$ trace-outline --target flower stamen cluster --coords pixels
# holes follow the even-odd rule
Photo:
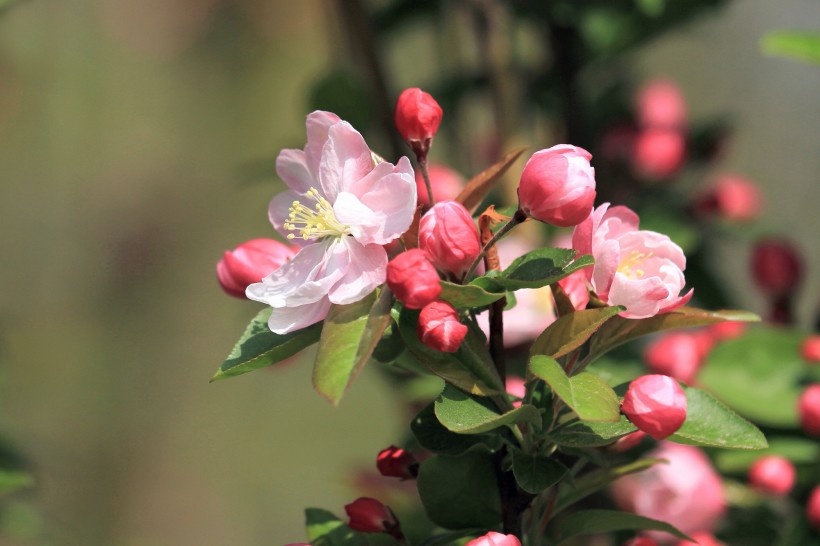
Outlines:
[[[337,221],[332,205],[312,186],[304,196],[317,202],[312,209],[304,205],[299,200],[294,200],[289,210],[288,220],[283,224],[284,229],[291,231],[297,231],[298,235],[292,233],[287,235],[288,240],[299,238],[305,240],[317,239],[327,236],[343,236],[350,233],[350,227]]]

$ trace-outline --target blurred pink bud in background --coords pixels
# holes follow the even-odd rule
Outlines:
[[[643,537],[639,536],[632,539],[624,543],[622,546],[658,546],[658,543],[653,539],[649,537]]]
[[[390,509],[378,500],[367,497],[361,497],[344,507],[345,511],[350,519],[348,525],[351,529],[362,532],[373,533],[388,532],[399,525]]]
[[[653,458],[665,459],[669,463],[659,463],[644,471],[618,479],[611,488],[613,499],[619,508],[639,515],[667,522],[688,534],[712,530],[726,510],[726,500],[721,478],[713,468],[705,454],[697,447],[665,442],[647,455]],[[674,540],[672,536],[664,533],[649,534],[659,542],[668,544]]]
[[[820,531],[820,486],[816,486],[810,493],[806,506],[806,516],[812,526],[815,530]]]
[[[506,389],[508,393],[519,399],[523,399],[526,394],[526,384],[524,379],[518,376],[509,375],[506,379]],[[513,407],[519,407],[523,403],[519,400],[517,400],[513,402]]]
[[[506,535],[491,531],[483,536],[467,542],[465,546],[521,546],[520,541],[513,534]]]
[[[802,278],[803,271],[802,258],[796,248],[790,243],[784,240],[771,238],[758,241],[753,248],[752,263],[752,270],[754,279],[759,288],[767,295],[771,297],[780,297],[788,295],[794,292]]]
[[[423,251],[419,249],[411,249],[398,255],[388,263],[386,278],[387,285],[396,297],[400,301],[409,309],[421,309],[427,304],[437,299],[441,292],[440,280],[438,273]]]
[[[748,323],[737,321],[724,321],[708,326],[706,331],[712,338],[715,343],[737,338],[742,336],[745,332],[748,326]]]
[[[652,180],[667,178],[676,173],[682,166],[685,158],[686,146],[685,136],[680,131],[663,129],[651,129],[639,133],[634,144],[632,163],[636,173],[645,178]]]
[[[675,379],[664,375],[645,375],[635,379],[631,382],[625,395],[621,407],[622,411],[637,428],[645,432],[655,439],[659,440],[670,436],[682,426],[686,418],[687,401],[685,393]]]
[[[408,88],[401,93],[397,101],[395,113],[395,125],[404,140],[413,147],[413,142],[423,143],[432,139],[436,134],[442,118],[443,112],[440,106],[432,96],[418,88]]]
[[[685,99],[679,87],[672,80],[658,79],[647,82],[639,90],[636,97],[636,115],[639,125],[644,128],[679,129],[685,127],[687,120],[687,111]]]
[[[748,482],[751,487],[763,493],[778,496],[783,496],[790,492],[795,483],[796,477],[796,471],[794,466],[786,457],[772,455],[762,457],[756,461],[749,469],[748,474]]]
[[[798,402],[798,415],[802,429],[808,434],[814,436],[820,436],[820,383],[807,386],[800,396]]]
[[[418,469],[418,462],[412,453],[392,445],[381,451],[377,457],[377,469],[382,476],[389,477],[395,477],[403,479],[411,479],[416,477]]]
[[[700,546],[725,546],[723,542],[718,541],[711,533],[704,532],[690,533],[691,538]],[[686,540],[681,540],[674,546],[692,546],[693,543]]]
[[[299,248],[271,239],[260,238],[251,240],[241,244],[231,251],[226,251],[216,267],[218,280],[224,291],[234,297],[245,299],[245,291],[248,285],[261,282],[263,278],[276,270],[296,254]]]
[[[610,450],[619,453],[628,451],[636,447],[641,444],[646,436],[645,432],[638,430],[620,438],[616,442],[610,446]]]
[[[449,303],[442,301],[435,301],[426,305],[421,311],[418,321],[417,333],[422,343],[433,349],[444,352],[456,352],[468,331],[467,326],[460,323],[458,315],[455,310]]]
[[[420,247],[424,252],[429,260],[441,271],[452,273],[458,276],[463,275],[479,254],[481,247],[477,228],[470,214],[462,204],[454,201],[442,201],[435,204],[420,220],[418,238]]]
[[[801,345],[801,355],[804,360],[809,363],[816,364],[820,363],[820,335],[817,334],[806,337]]]
[[[582,148],[566,144],[561,144],[536,152],[527,162],[522,173],[518,190],[520,207],[527,215],[546,223],[563,227],[575,226],[583,220],[591,213],[596,193],[595,186],[594,168],[590,164],[591,154]]]
[[[434,196],[434,201],[437,202],[455,199],[464,187],[465,182],[463,178],[460,174],[446,166],[433,163],[428,166],[428,172]],[[416,169],[415,178],[417,186],[418,203],[429,206],[430,202],[427,192],[426,186],[420,171]]]
[[[670,376],[687,384],[692,384],[708,350],[704,345],[703,341],[706,337],[694,332],[675,332],[661,335],[648,345],[644,353],[644,358],[647,365],[652,372]]]
[[[763,198],[760,190],[756,184],[742,176],[734,174],[726,174],[719,177],[708,190],[696,199],[695,207],[698,212],[708,214],[715,214],[728,221],[748,221],[755,220],[761,213],[763,206]]]

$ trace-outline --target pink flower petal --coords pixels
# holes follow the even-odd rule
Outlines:
[[[286,184],[290,189],[302,194],[307,192],[314,183],[314,178],[311,174],[306,163],[305,153],[301,150],[291,149],[284,149],[279,154],[276,161],[276,171],[278,175]]]
[[[315,302],[299,306],[273,308],[268,323],[269,329],[273,332],[279,334],[283,334],[303,328],[320,321],[326,317],[332,303],[325,297]]]
[[[345,191],[357,181],[366,176],[374,167],[371,152],[360,133],[353,128],[349,123],[343,121],[331,126],[328,131],[328,139],[323,148],[319,169],[319,179],[323,193],[329,202],[334,203],[339,191]]]
[[[328,291],[328,297],[332,303],[341,304],[351,303],[359,300],[385,282],[386,276],[386,268],[388,260],[386,252],[380,245],[363,245],[352,238],[344,238],[339,241],[338,247],[344,246],[348,257],[348,264],[343,273],[343,277]]]

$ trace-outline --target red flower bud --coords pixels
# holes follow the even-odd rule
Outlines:
[[[759,241],[753,249],[752,266],[754,280],[764,293],[773,298],[787,296],[795,290],[802,277],[802,260],[798,251],[789,243],[783,240],[768,239]]]
[[[391,510],[381,502],[375,499],[367,497],[361,497],[344,507],[346,512],[350,519],[348,525],[351,529],[362,532],[371,533],[380,533],[382,532],[390,534],[398,529],[399,524]]]
[[[696,333],[684,332],[673,332],[659,337],[648,346],[644,354],[645,361],[652,372],[670,376],[687,384],[692,384],[705,356],[706,352],[703,342],[703,337]]]
[[[414,150],[420,144],[424,150],[425,154],[430,142],[436,134],[442,118],[443,112],[441,108],[432,96],[418,88],[408,88],[402,92],[398,99],[395,112],[395,124],[402,137]]]
[[[691,538],[700,546],[725,546],[723,542],[718,541],[711,533],[705,532],[690,533]],[[678,541],[675,546],[692,546],[692,543],[686,540]]]
[[[420,220],[418,236],[419,246],[434,265],[442,271],[449,272],[459,276],[464,274],[479,254],[481,249],[478,230],[470,214],[462,204],[454,201],[443,201],[435,204]]]
[[[812,384],[805,389],[801,395],[798,402],[798,413],[802,429],[808,434],[814,436],[820,436],[820,384]]]
[[[687,119],[686,105],[685,100],[678,86],[673,82],[666,80],[655,80],[647,83],[640,89],[637,95],[636,106],[638,122],[643,127],[674,129],[685,126]]]
[[[468,542],[465,546],[521,546],[520,541],[513,534],[506,535],[491,531],[487,533],[487,534],[472,540]]]
[[[726,174],[717,179],[713,186],[698,198],[695,206],[697,211],[709,214],[714,213],[729,221],[748,221],[756,219],[761,212],[763,199],[760,191],[754,183],[738,175]]]
[[[639,430],[620,438],[613,444],[609,446],[609,450],[619,453],[625,452],[634,448],[641,444],[647,434]]]
[[[467,326],[459,322],[459,318],[455,310],[449,303],[440,300],[427,304],[421,311],[418,321],[417,333],[421,342],[433,349],[444,352],[456,352],[468,331]]]
[[[716,323],[708,327],[706,331],[712,338],[714,342],[719,342],[737,338],[743,335],[749,325],[745,322],[735,321],[726,321],[724,322]]]
[[[518,190],[519,203],[522,210],[529,216],[546,223],[563,227],[574,226],[586,219],[591,212],[596,193],[595,188],[594,168],[590,164],[591,154],[582,148],[566,144],[561,144],[536,152],[527,162],[522,173]]]
[[[251,240],[241,244],[232,251],[226,251],[216,267],[218,280],[224,291],[230,295],[245,299],[245,290],[248,285],[259,282],[266,276],[272,273],[293,257],[299,249],[275,240],[259,238]]]
[[[687,404],[685,393],[675,379],[664,375],[644,375],[632,381],[624,397],[621,408],[623,412],[635,426],[657,440],[663,439],[671,435],[681,427],[685,421]]]
[[[635,142],[632,161],[635,172],[648,179],[658,179],[667,178],[676,173],[684,162],[686,142],[683,134],[676,130],[654,129],[641,132],[637,137]]]
[[[804,340],[801,346],[801,355],[806,362],[816,364],[820,363],[820,335],[811,335]]]
[[[623,546],[659,546],[657,542],[651,538],[647,537],[637,537],[630,540],[623,544]]]
[[[445,166],[437,164],[430,164],[428,167],[428,172],[434,196],[436,202],[455,199],[464,187],[464,180],[462,176],[455,171]],[[417,170],[415,174],[417,189],[418,203],[429,206],[430,202],[427,192],[426,186],[421,172]]]
[[[782,496],[787,494],[793,488],[796,478],[796,473],[795,468],[789,460],[781,456],[764,456],[759,459],[749,468],[748,475],[749,485],[760,492],[776,496]]]
[[[815,530],[820,531],[820,486],[816,486],[811,492],[806,507],[806,516],[812,526]]]
[[[411,479],[416,477],[418,470],[418,463],[415,457],[409,452],[393,445],[381,451],[377,457],[377,469],[382,476],[389,477],[395,477],[403,479]]]
[[[389,262],[387,266],[386,282],[391,291],[395,294],[396,298],[404,304],[408,309],[421,309],[427,304],[437,299],[441,292],[441,288],[439,275],[432,263],[427,259],[424,252],[419,249],[411,249],[398,255]]]

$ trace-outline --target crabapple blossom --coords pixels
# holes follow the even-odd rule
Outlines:
[[[657,179],[666,178],[676,173],[684,162],[686,142],[683,134],[676,130],[660,129],[651,129],[639,133],[635,139],[632,160],[635,171],[642,176],[649,179]]]
[[[487,534],[472,540],[466,543],[465,546],[521,546],[521,544],[517,537],[511,534],[506,535],[492,531],[487,533]]]
[[[521,210],[529,216],[546,223],[563,227],[574,226],[584,220],[591,212],[596,193],[595,174],[594,168],[590,164],[591,154],[582,148],[566,144],[559,144],[548,149],[537,151],[527,162],[522,173],[518,190],[519,204]]]
[[[356,531],[370,533],[389,533],[398,528],[398,523],[394,515],[390,509],[378,500],[367,497],[361,497],[349,504],[345,505],[344,509],[350,519],[347,526]]]
[[[657,79],[646,83],[639,90],[636,97],[636,114],[638,122],[642,127],[661,128],[669,129],[682,127],[686,124],[687,118],[686,103],[679,87],[671,81],[663,79]]]
[[[625,395],[621,407],[622,411],[636,427],[658,440],[668,437],[682,426],[686,418],[687,401],[685,393],[675,379],[664,375],[645,375],[635,379],[631,382]]]
[[[780,456],[773,455],[761,457],[749,468],[748,475],[748,480],[751,487],[764,493],[776,496],[782,496],[787,494],[793,488],[796,478],[796,471],[794,466],[787,458]]]
[[[814,436],[820,436],[820,384],[812,384],[805,388],[801,394],[798,401],[798,415],[802,429],[808,434]]]
[[[418,462],[412,453],[392,445],[378,453],[377,460],[377,469],[382,476],[389,477],[397,477],[403,479],[411,479],[415,477],[418,471]]]
[[[388,263],[386,280],[388,286],[400,301],[409,309],[421,309],[427,304],[437,299],[441,292],[440,278],[434,266],[427,258],[421,249],[412,249],[399,254]]]
[[[436,202],[455,199],[464,187],[464,180],[462,176],[455,171],[443,165],[433,163],[428,166],[428,173],[433,192],[434,201]],[[426,186],[422,175],[420,171],[416,171],[415,177],[417,188],[418,200],[420,204],[429,205],[430,201],[427,192]]]
[[[655,373],[667,375],[684,382],[688,385],[692,384],[708,350],[704,345],[702,339],[707,339],[698,332],[673,332],[660,336],[648,345],[644,353],[644,358],[649,369]]]
[[[596,294],[610,305],[622,305],[627,309],[619,314],[626,318],[645,318],[676,309],[688,302],[692,295],[691,289],[684,297],[679,295],[685,284],[684,272],[686,260],[681,248],[664,235],[651,231],[638,229],[639,221],[638,216],[628,208],[623,206],[611,207],[606,203],[593,210],[592,214],[575,228],[573,235],[573,247],[582,254],[591,254],[595,260],[594,266],[584,270]]]
[[[468,327],[460,322],[457,312],[449,303],[439,300],[427,304],[421,311],[418,320],[417,334],[422,343],[433,349],[444,352],[456,352],[468,331]]]
[[[439,270],[460,276],[464,274],[480,253],[481,247],[478,230],[470,214],[462,204],[455,201],[442,201],[435,204],[420,220],[418,235],[419,247],[423,250],[427,257]]]
[[[282,334],[299,329],[324,319],[332,304],[347,304],[360,300],[386,281],[387,254],[383,246],[397,238],[409,228],[415,210],[416,187],[409,159],[402,157],[395,165],[375,159],[361,135],[351,125],[329,112],[315,111],[307,117],[307,143],[303,150],[282,150],[277,159],[277,172],[290,189],[272,198],[269,209],[269,216],[275,228],[303,248],[291,260],[258,283],[247,286],[247,298],[268,304],[273,308],[268,325],[273,332]]]
[[[223,257],[216,266],[219,283],[225,292],[232,296],[244,299],[247,286],[260,281],[266,276],[276,270],[295,255],[298,249],[291,246],[272,239],[259,238],[251,240],[241,244],[231,251],[225,251]]]
[[[646,456],[669,461],[657,464],[642,472],[622,477],[612,485],[611,492],[616,505],[621,509],[646,517],[667,522],[688,534],[712,530],[726,510],[726,499],[721,478],[714,470],[705,454],[699,448],[664,441],[658,448]],[[651,536],[659,542],[669,543],[671,536],[652,532]]]

